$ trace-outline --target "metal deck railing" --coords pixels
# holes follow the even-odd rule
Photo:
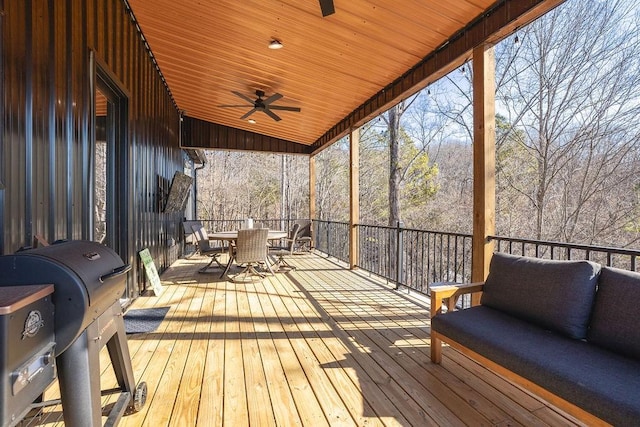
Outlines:
[[[358,258],[355,263],[357,267],[384,278],[398,287],[404,287],[426,294],[432,284],[447,282],[465,283],[471,281],[472,234],[467,234],[405,228],[399,223],[396,227],[362,224],[357,224],[356,228],[358,245]],[[499,236],[490,236],[489,239],[495,242],[495,251],[541,258],[568,260],[590,260],[605,265],[635,271],[640,268],[637,261],[640,256],[640,250],[576,244]],[[349,222],[312,220],[314,249],[349,264]],[[200,220],[209,230],[225,230],[241,228],[244,219],[231,220]],[[291,219],[254,219],[254,224],[259,223],[268,228],[289,230],[295,222],[309,220]]]

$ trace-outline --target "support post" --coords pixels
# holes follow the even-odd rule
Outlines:
[[[350,269],[356,268],[358,261],[358,246],[357,225],[359,221],[359,145],[360,135],[359,128],[354,128],[350,134],[350,209],[349,232],[349,259]]]
[[[480,45],[473,50],[473,104],[474,126],[473,157],[474,190],[473,217],[472,270],[472,282],[480,282],[486,279],[493,250],[493,242],[489,241],[488,236],[495,234],[495,63],[494,47],[486,45]],[[472,298],[472,304],[477,304],[479,300],[479,294]]]
[[[315,232],[314,221],[316,218],[316,160],[315,156],[309,156],[309,176],[308,180],[309,184],[309,218],[311,222],[311,237],[310,248],[315,248],[315,244],[314,240]]]

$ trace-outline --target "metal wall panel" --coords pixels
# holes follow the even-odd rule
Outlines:
[[[300,154],[310,154],[311,148],[307,145],[281,139],[205,121],[185,116],[183,126],[183,139],[182,143],[183,147],[209,149],[245,150],[277,153]]]
[[[109,69],[128,96],[128,172],[131,180],[124,189],[131,203],[125,218],[131,235],[124,261],[138,266],[137,251],[148,246],[160,270],[166,268],[180,253],[166,245],[169,239],[181,242],[180,214],[163,214],[161,199],[166,196],[174,172],[183,169],[183,154],[179,147],[179,112],[157,68],[153,62],[124,0],[1,0],[1,63],[0,88],[4,102],[2,107],[0,155],[0,192],[0,253],[7,254],[32,243],[36,233],[51,242],[60,239],[86,239],[90,236],[92,188],[93,119],[92,110],[94,83],[90,60],[90,51]],[[136,268],[132,279],[142,284],[141,269]]]

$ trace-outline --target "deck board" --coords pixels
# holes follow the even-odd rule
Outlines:
[[[450,348],[443,348],[443,365],[435,365],[429,362],[429,336],[428,301],[408,294],[363,273],[346,270],[338,263],[317,255],[294,256],[291,262],[299,269],[286,273],[278,273],[256,283],[234,283],[196,272],[206,259],[180,260],[162,275],[164,290],[161,296],[144,296],[135,301],[132,308],[170,306],[167,316],[155,332],[128,337],[136,381],[147,381],[149,389],[147,403],[140,412],[122,418],[121,426],[314,426],[542,425],[579,425],[572,418]],[[102,388],[116,386],[106,351],[101,354]],[[48,409],[42,425],[63,425],[60,406]],[[56,387],[52,387],[45,397],[56,396]],[[103,406],[113,401],[114,397],[104,397]]]

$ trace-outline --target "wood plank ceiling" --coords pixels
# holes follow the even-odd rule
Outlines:
[[[181,0],[128,0],[179,108],[184,110],[189,117],[307,145],[313,144],[336,124],[439,47],[493,5],[495,0],[366,0],[335,0],[335,13],[323,18],[317,0]],[[255,123],[240,118],[252,107],[231,91],[237,91],[254,100],[256,90],[264,91],[267,97],[278,91],[284,97],[272,104],[298,107],[302,112],[274,111],[283,119],[276,122],[259,110],[251,116]],[[281,41],[284,47],[278,50],[268,49],[268,43],[274,39]],[[247,104],[244,108],[220,108],[221,104]],[[541,0],[526,3],[546,3]]]

